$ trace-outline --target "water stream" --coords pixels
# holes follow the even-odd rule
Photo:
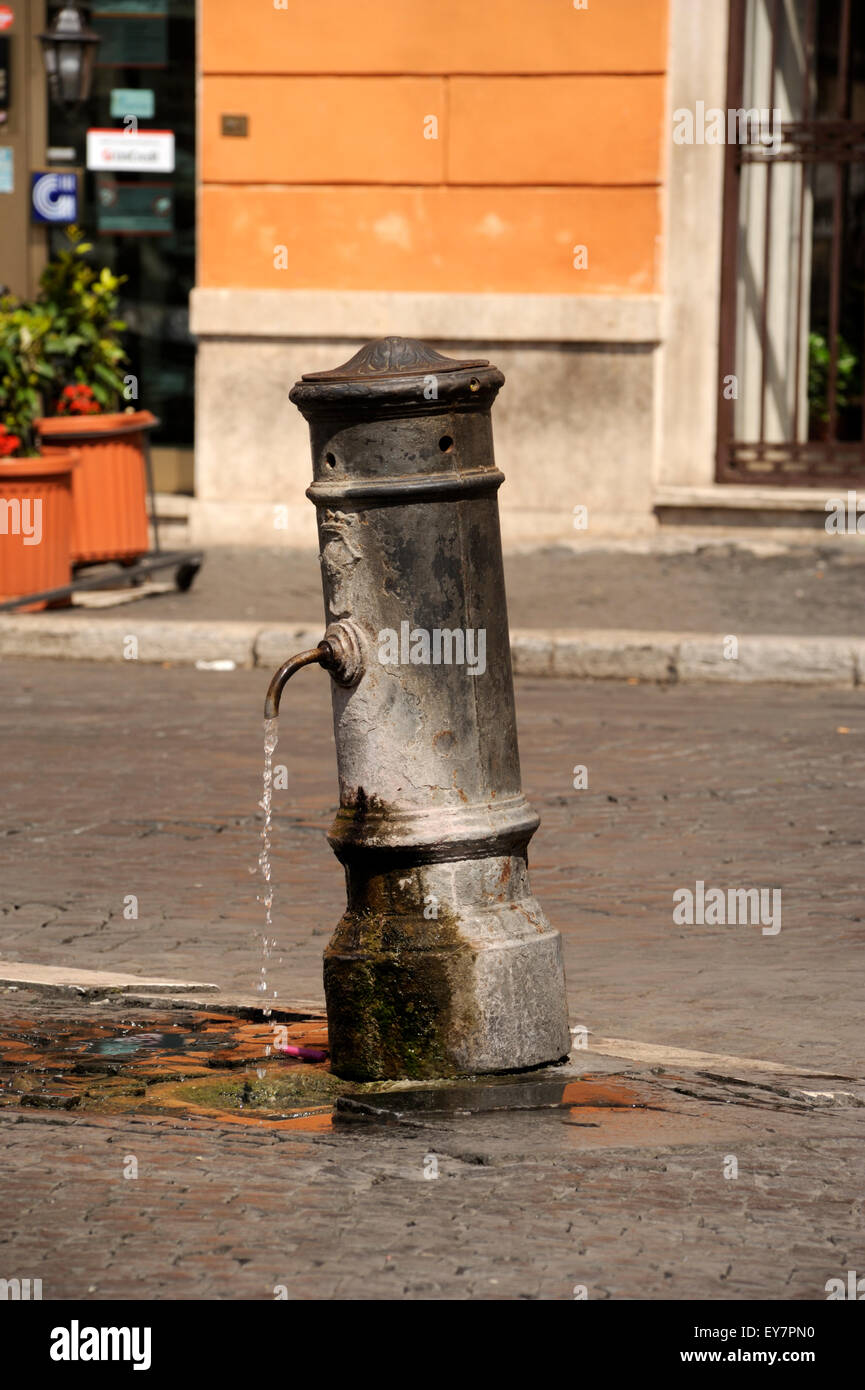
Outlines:
[[[264,907],[264,929],[261,934],[262,948],[262,961],[259,980],[256,987],[258,993],[268,995],[268,965],[277,942],[272,936],[274,891],[270,853],[271,849],[273,779],[273,756],[278,743],[278,719],[266,719],[264,723],[264,749],[263,794],[259,804],[264,813],[261,835],[261,848],[258,859],[258,866],[263,882],[263,890],[257,897]],[[263,1015],[270,1016],[271,1004],[264,1002]],[[279,992],[272,990],[270,997],[275,1000]]]

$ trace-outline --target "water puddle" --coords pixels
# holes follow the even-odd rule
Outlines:
[[[584,1110],[645,1110],[661,1108],[649,1087],[606,1077],[585,1076],[578,1080],[565,1080],[549,1073],[537,1073],[514,1077],[487,1077],[466,1083],[340,1096],[336,1102],[336,1119],[346,1121],[363,1118],[375,1119],[387,1123],[399,1123],[420,1116],[455,1117],[488,1114],[504,1111],[566,1110],[571,1114]]]
[[[195,1033],[130,1031],[114,1037],[95,1038],[79,1046],[82,1052],[111,1057],[131,1057],[149,1049],[161,1049],[174,1055],[188,1051],[195,1052],[225,1049],[225,1041],[217,1034],[205,1036]]]
[[[319,1134],[356,1123],[449,1128],[465,1119],[499,1125],[507,1113],[513,1126],[554,1121],[564,1126],[580,1148],[693,1142],[698,1130],[715,1137],[717,1125],[754,1110],[818,1113],[831,1103],[819,1094],[791,1090],[774,1078],[771,1083],[704,1075],[592,1073],[557,1067],[522,1074],[420,1083],[407,1081],[360,1084],[338,1078],[330,1072],[326,1019],[312,1014],[280,1023],[257,1009],[243,1016],[206,1009],[135,1010],[107,1004],[100,1019],[43,1013],[0,1022],[0,1108],[36,1108],[160,1118],[162,1122],[206,1122]],[[851,1096],[849,1104],[863,1105],[862,1099]]]
[[[41,1024],[20,1017],[0,1028],[0,1105],[114,1113],[125,1111],[317,1131],[329,1128],[334,1098],[343,1084],[329,1074],[326,1024],[320,1017],[287,1023],[253,1021],[208,1011],[182,1012],[112,1023],[70,1019]]]
[[[0,1027],[0,1107],[34,1107],[114,1114],[122,1112],[309,1132],[327,1132],[335,1119],[406,1123],[423,1117],[450,1118],[499,1111],[558,1109],[564,1116],[586,1106],[593,1110],[650,1108],[650,1098],[639,1085],[602,1078],[571,1079],[552,1072],[423,1084],[404,1082],[358,1084],[340,1079],[330,1072],[326,1022],[320,1015],[281,1024],[258,1013],[251,1019],[212,1010],[151,1011],[132,1016],[118,1012],[115,1019],[70,1018],[41,1021],[19,1017]]]

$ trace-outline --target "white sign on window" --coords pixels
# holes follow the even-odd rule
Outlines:
[[[170,173],[175,169],[175,137],[173,131],[127,131],[116,129],[91,129],[87,131],[87,168],[91,170],[150,172]]]

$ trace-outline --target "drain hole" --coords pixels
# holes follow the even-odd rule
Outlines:
[[[449,452],[453,446],[453,439],[449,436],[445,435],[440,438],[439,443],[439,447],[442,452]]]

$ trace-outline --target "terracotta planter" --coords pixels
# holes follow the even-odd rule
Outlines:
[[[26,594],[62,587],[71,583],[72,484],[78,454],[69,450],[57,450],[49,457],[0,460],[0,601]],[[21,612],[37,611],[49,605],[42,602],[17,610]],[[68,597],[50,606],[69,605]]]
[[[36,422],[44,454],[50,456],[55,450],[73,448],[80,458],[73,480],[73,525],[72,558],[74,564],[109,560],[131,561],[149,550],[146,475],[144,452],[145,432],[158,422],[148,410],[126,413],[42,418]]]

